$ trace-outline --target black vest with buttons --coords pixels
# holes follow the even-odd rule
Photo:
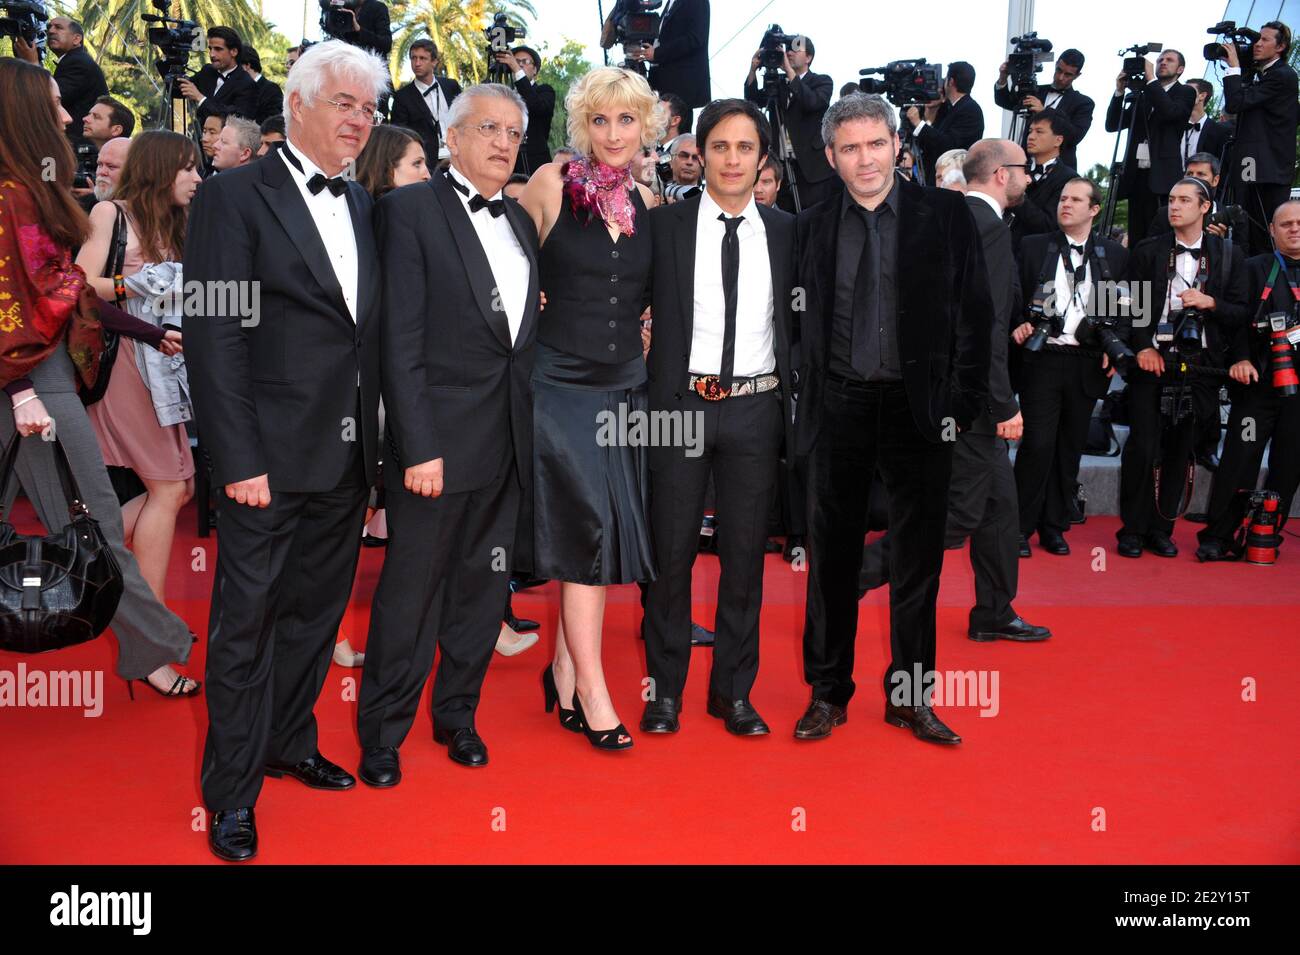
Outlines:
[[[597,217],[585,223],[575,215],[567,195],[563,198],[560,213],[540,251],[541,287],[548,299],[539,319],[537,341],[543,345],[599,363],[618,364],[641,358],[642,348],[639,320],[645,304],[652,259],[652,245],[647,211],[637,190],[631,194],[635,210],[635,234],[613,241],[602,220]]]

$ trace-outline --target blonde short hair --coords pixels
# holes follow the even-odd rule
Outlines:
[[[600,67],[585,74],[570,89],[565,99],[568,140],[580,155],[591,155],[591,143],[587,128],[590,116],[611,106],[631,110],[641,121],[641,148],[649,148],[657,143],[667,124],[667,111],[644,77],[632,71],[617,67]]]
[[[967,157],[967,150],[958,148],[949,150],[940,155],[936,160],[935,167],[935,178],[936,184],[941,183],[946,175],[951,169],[961,173]],[[963,173],[962,182],[966,181]]]

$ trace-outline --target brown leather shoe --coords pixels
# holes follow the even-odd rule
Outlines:
[[[805,713],[796,724],[794,735],[796,739],[812,740],[830,737],[833,727],[844,724],[847,720],[846,708],[834,705],[824,700],[813,699]]]
[[[927,741],[945,744],[959,744],[962,739],[935,716],[932,706],[896,706],[888,702],[884,718],[890,725],[910,729],[917,738]]]

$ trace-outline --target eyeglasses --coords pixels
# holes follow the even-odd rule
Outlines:
[[[374,104],[367,103],[359,107],[349,103],[325,99],[324,102],[333,107],[339,114],[347,116],[356,115],[372,125],[378,122],[376,111],[378,107]]]
[[[1032,161],[1027,161],[1023,163],[1003,164],[998,168],[1017,168],[1023,170],[1028,175],[1032,174],[1033,166]]]
[[[492,121],[487,121],[478,125],[467,127],[477,130],[485,140],[494,140],[501,132],[505,132],[510,143],[516,145],[521,144],[524,133],[516,127],[503,127]]]

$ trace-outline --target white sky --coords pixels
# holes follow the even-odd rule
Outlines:
[[[971,0],[931,0],[923,6],[894,2],[862,4],[831,0],[711,0],[710,51],[713,96],[740,95],[750,60],[767,25],[778,22],[788,33],[806,33],[818,47],[813,70],[831,75],[836,87],[858,79],[858,69],[898,59],[926,58],[931,62],[967,61],[974,65],[977,75],[974,97],[984,110],[987,136],[1000,136],[1003,111],[992,103],[992,85],[1006,51],[1006,3]],[[1085,171],[1095,163],[1109,164],[1115,138],[1103,129],[1105,111],[1121,64],[1118,49],[1140,43],[1157,42],[1180,50],[1187,57],[1186,79],[1206,73],[1200,49],[1212,38],[1204,31],[1220,19],[1226,0],[1089,0],[1038,0],[1034,28],[1053,43],[1053,57],[1071,46],[1080,49],[1088,60],[1076,87],[1098,102],[1093,126],[1079,148],[1080,165]],[[528,45],[558,49],[566,37],[587,42],[590,62],[603,63],[597,43],[600,21],[596,0],[533,0],[539,16],[530,26]],[[306,38],[318,38],[319,0],[264,0],[265,16],[291,39],[300,36],[306,10]],[[1046,64],[1040,79],[1050,83],[1051,65]],[[608,14],[614,0],[604,0],[603,11]]]

